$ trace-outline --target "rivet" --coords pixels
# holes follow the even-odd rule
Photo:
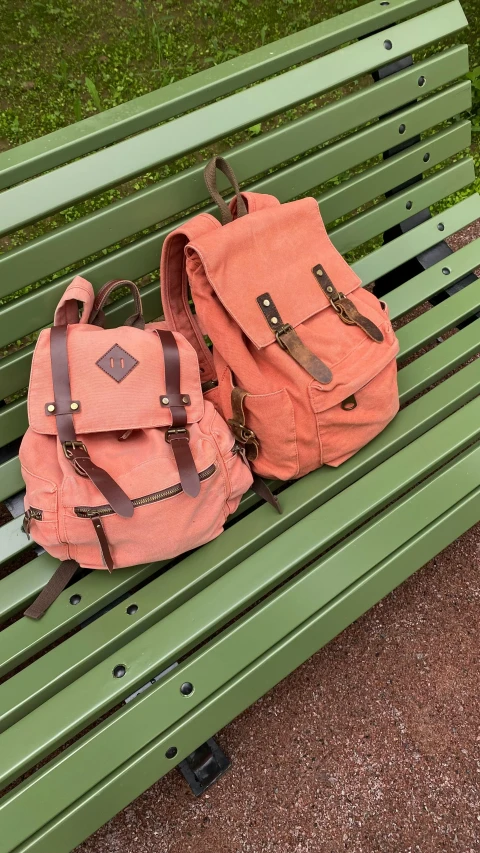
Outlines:
[[[189,398],[188,396],[184,396],[183,398],[182,396],[182,401],[184,404],[188,404],[189,402]]]
[[[81,599],[81,595],[77,594],[74,594],[69,598],[70,604],[74,605],[74,606],[80,603]]]
[[[125,665],[117,665],[113,670],[113,676],[117,678],[121,678],[125,675],[127,670]]]
[[[271,323],[275,325],[278,323],[278,318],[274,316],[274,317],[271,318]]]
[[[79,406],[79,404],[75,402],[72,402],[70,406],[71,410],[75,411],[78,410]]]
[[[177,755],[178,751],[176,747],[172,746],[173,747],[169,747],[166,751],[165,756],[168,759],[172,759]]]
[[[323,277],[323,270],[319,269],[317,271],[317,275],[321,277],[322,275]]]
[[[169,403],[169,398],[167,397],[163,397],[161,402],[165,405],[168,405]]]
[[[190,695],[194,692],[194,688],[192,683],[188,682],[186,682],[181,685],[180,690],[181,694],[185,696],[189,696]]]
[[[269,307],[271,303],[270,304],[270,300],[266,299],[263,300],[263,305],[267,307]]]
[[[328,293],[332,293],[333,291],[333,287],[331,286],[327,286],[327,288],[326,288]]]
[[[55,405],[51,404],[47,406],[48,413],[49,412],[54,412],[55,410]]]

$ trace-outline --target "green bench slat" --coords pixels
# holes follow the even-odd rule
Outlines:
[[[413,363],[404,367],[399,371],[398,380],[401,399],[406,395],[410,397],[418,394],[434,382],[442,378],[447,370],[453,370],[467,360],[480,352],[480,319],[471,324],[431,350]]]
[[[25,398],[16,401],[3,408],[0,409],[0,444],[2,447],[25,433],[28,426],[27,407]]]
[[[318,199],[321,204],[324,221],[327,225],[358,208],[420,174],[470,146],[471,142],[471,130],[469,121],[464,121],[455,124],[432,137],[428,137],[416,145],[397,155],[323,193]],[[423,160],[423,155],[431,154],[427,165]]]
[[[120,700],[204,639],[283,580],[322,549],[332,545],[388,503],[395,499],[474,441],[480,433],[480,396],[438,425],[293,526],[186,602],[79,678],[0,736],[0,753],[2,757],[0,784],[7,784],[70,737],[87,726]],[[115,679],[111,674],[119,662],[128,667],[123,679]],[[478,469],[464,480],[474,489],[478,481]],[[288,508],[290,493],[288,489],[284,500]],[[174,701],[169,712],[176,713]]]
[[[365,285],[370,283],[440,242],[466,226],[480,217],[480,196],[476,193],[407,232],[403,235],[385,244],[375,251],[356,262],[352,267]],[[440,222],[445,227],[440,232],[438,226]],[[478,249],[480,254],[480,245]]]
[[[0,465],[0,500],[1,502],[24,489],[24,483],[21,475],[18,457],[15,457]]]
[[[340,53],[335,52],[210,105],[203,110],[201,120],[195,112],[119,143],[113,147],[90,155],[4,192],[0,218],[0,234],[22,227],[30,222],[44,218],[56,210],[61,210],[81,199],[129,179],[153,167],[205,146],[217,139],[318,95],[381,66],[385,61],[392,62],[465,27],[468,23],[458,0],[453,0],[440,8],[429,11],[415,19],[404,22],[343,48]],[[387,58],[384,41],[389,38],[393,44]]]
[[[0,564],[13,557],[24,550],[25,546],[28,541],[25,535],[21,529],[23,517],[19,517],[0,527]]]
[[[160,579],[152,582],[145,591],[137,592],[133,599],[140,608],[134,620],[125,617],[126,602],[102,618],[100,639],[95,626],[84,629],[79,640],[74,638],[30,666],[27,673],[20,674],[0,687],[1,706],[0,731],[11,714],[22,714],[22,707],[30,708],[74,676],[77,670],[81,672],[93,661],[109,652],[112,641],[116,645],[165,615],[245,557],[270,541],[273,537],[346,488],[356,480],[478,395],[480,386],[480,361],[477,360],[401,412],[394,421],[375,441],[338,469],[324,468],[292,486],[282,497],[282,505],[288,497],[281,519],[273,515],[268,507],[261,507],[244,523],[238,522],[219,539],[186,558]],[[3,631],[1,638],[2,667],[1,676],[66,632],[120,594],[139,583],[135,571],[123,571],[124,585],[119,591],[117,573],[111,578],[94,573],[76,584],[56,602],[39,623],[22,619]],[[68,601],[72,592],[81,594],[81,602],[73,608]],[[34,564],[30,564],[32,586],[38,583]],[[81,652],[77,658],[73,650],[80,642]],[[28,589],[22,589],[24,606],[31,596],[24,596]],[[46,578],[40,577],[39,589]]]
[[[461,290],[445,301],[411,321],[396,332],[400,345],[400,360],[404,359],[413,354],[419,347],[419,340],[424,344],[428,344],[435,338],[464,320],[480,309],[480,280],[477,280]]]
[[[208,700],[212,701],[217,690],[222,691],[231,678],[236,678],[263,655],[288,641],[289,636],[347,589],[416,535],[474,491],[478,494],[477,478],[480,450],[479,445],[466,451],[443,470],[433,475],[413,495],[409,495],[378,517],[253,610],[135,702],[91,733],[25,783],[5,799],[3,806],[5,835],[0,841],[0,852],[7,853],[4,838],[13,846],[19,845],[159,735],[158,730],[165,731]],[[310,552],[301,539],[290,542],[288,548],[271,553],[260,569],[265,579],[279,574],[275,557],[285,567],[298,565],[298,546],[302,542],[303,562]],[[225,616],[234,585],[238,585],[237,596],[245,592],[241,574],[216,581]],[[123,649],[123,658],[128,672],[142,668],[132,642],[130,649]],[[302,525],[309,541],[318,537],[318,520],[314,513]],[[243,563],[242,569],[253,585],[259,583],[258,568]],[[180,694],[179,687],[183,680],[190,680],[197,688],[187,699]],[[12,739],[6,746],[6,762],[23,725],[19,723],[11,731]],[[402,478],[407,449],[396,456],[398,478]],[[103,677],[95,694],[99,702],[109,661],[105,661]],[[165,647],[174,651],[175,636],[165,633]],[[30,744],[16,744],[30,751],[35,739],[30,728]],[[155,633],[162,634],[171,620],[167,617]],[[184,615],[192,608],[190,602],[182,607]],[[373,485],[367,482],[367,502]],[[43,708],[33,715],[38,720]],[[195,604],[201,604],[202,592]],[[225,590],[225,579],[231,582]]]
[[[0,260],[0,297],[26,286],[131,235],[133,222],[137,232],[158,223],[159,215],[165,220],[206,200],[203,173],[204,163],[135,193],[95,213],[45,235],[5,254]],[[415,66],[311,113],[229,151],[229,159],[241,182],[270,169],[304,152],[314,140],[316,146],[358,127],[358,116],[362,116],[362,125],[381,115],[387,101],[391,111],[414,100],[419,92],[418,79],[421,74],[427,81],[420,91],[423,97],[468,71],[468,50],[465,44],[427,59]],[[470,84],[462,83],[458,95],[464,109],[468,109]],[[456,93],[452,91],[442,103],[446,111]],[[421,130],[429,124],[426,113]],[[438,113],[438,118],[430,117],[431,124],[442,119]],[[407,125],[410,137],[416,132]],[[441,103],[435,109],[436,116]],[[460,102],[456,112],[460,112]]]
[[[406,201],[412,201],[412,210],[422,210],[456,191],[473,182],[475,176],[473,160],[464,158],[446,169],[435,173],[430,177],[405,191],[373,207],[333,230],[330,235],[337,248],[343,254],[378,235],[382,231],[395,225],[404,220]],[[0,361],[0,399],[6,397],[27,386],[29,379],[33,346],[27,346]],[[12,494],[17,489],[13,488],[4,495]]]
[[[268,76],[360,37],[437,5],[438,0],[399,0],[384,7],[376,1],[323,22],[304,30],[181,80],[104,112],[20,146],[0,156],[0,189],[62,164],[75,158],[171,118]]]
[[[477,489],[457,504],[345,590],[314,616],[230,681],[210,699],[167,731],[155,736],[147,745],[45,826],[41,827],[30,840],[16,849],[18,853],[69,853],[72,845],[81,842],[170,770],[173,762],[165,757],[166,750],[174,744],[178,747],[177,762],[185,758],[202,742],[213,735],[327,643],[449,544],[477,522],[479,509],[479,494]]]
[[[330,236],[339,251],[344,254],[361,245],[385,231],[402,222],[405,218],[406,202],[411,202],[411,210],[417,212],[425,209],[472,183],[475,178],[475,170],[473,160],[469,158],[463,158],[452,165],[434,173],[420,182],[371,207],[330,230]]]
[[[392,320],[398,318],[438,293],[448,286],[461,279],[478,266],[480,255],[480,239],[478,239],[463,247],[443,261],[436,264],[408,281],[401,286],[387,294],[386,298]],[[443,274],[442,269],[452,270],[447,276]]]
[[[332,221],[331,208],[336,208],[335,218],[344,214],[421,172],[427,167],[423,160],[424,153],[429,152],[428,168],[433,167],[470,144],[470,122],[466,121],[448,128],[353,179],[343,182],[340,188],[325,193],[320,199],[323,217],[326,222]],[[56,305],[67,284],[73,278],[70,274],[28,295],[4,305],[0,314],[0,345],[7,344],[33,331],[32,322],[38,328],[51,322]],[[105,280],[120,277],[135,279],[158,268],[160,251],[163,241],[171,229],[169,226],[87,266],[81,273],[95,285],[103,284]],[[151,318],[159,316],[161,310],[158,285],[154,283],[143,288],[145,316]],[[311,179],[315,180],[316,172],[310,168],[310,157],[291,167],[290,172],[295,171],[295,183],[291,181],[290,194],[294,193],[302,172],[307,169]],[[282,173],[278,174],[252,185],[258,191],[271,191],[277,196]],[[115,307],[111,313],[115,324],[129,310],[124,306]]]

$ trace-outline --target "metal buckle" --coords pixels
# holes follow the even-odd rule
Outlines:
[[[293,327],[289,324],[283,324],[282,327],[275,332],[275,337],[278,343],[282,349],[287,350],[287,348],[282,341],[280,336],[284,335],[288,332],[293,331]]]
[[[167,443],[171,443],[172,439],[173,438],[177,437],[181,438],[185,437],[189,441],[189,431],[185,428],[174,428],[172,427],[167,430],[165,435],[165,439]]]
[[[64,454],[68,460],[74,456],[72,451],[78,448],[82,449],[88,455],[87,449],[84,443],[79,441],[65,441],[62,445]]]
[[[256,436],[253,430],[249,429],[246,425],[243,425],[232,419],[229,419],[227,422],[235,436],[242,444],[246,444],[253,441],[257,440]]]

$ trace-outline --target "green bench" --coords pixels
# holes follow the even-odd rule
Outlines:
[[[480,199],[476,193],[432,216],[428,209],[473,182],[469,121],[457,117],[471,105],[467,46],[446,40],[467,25],[458,0],[438,6],[435,0],[378,0],[0,156],[0,234],[24,233],[0,258],[0,339],[6,354],[0,362],[1,499],[14,515],[0,530],[0,614],[4,627],[0,636],[0,853],[62,853],[71,849],[191,753],[198,758],[198,748],[227,723],[480,518],[480,358],[480,285],[472,272],[480,263],[479,240],[452,253],[443,240],[480,217]],[[55,306],[75,267],[98,288],[108,279],[123,277],[141,281],[148,320],[161,315],[157,273],[162,240],[195,206],[208,204],[202,176],[204,149],[216,143],[215,152],[231,147],[228,157],[243,184],[286,200],[307,193],[316,195],[339,252],[356,252],[353,265],[365,286],[377,281],[395,320],[414,314],[399,330],[401,413],[382,435],[337,470],[325,468],[281,489],[282,516],[249,493],[222,537],[172,564],[151,564],[112,573],[84,572],[37,623],[19,615],[56,570],[55,559],[34,551],[21,532],[18,441],[27,427],[25,396],[35,331],[51,322]],[[57,213],[154,169],[162,173],[135,192],[105,195],[105,205],[76,218]],[[127,297],[108,306],[109,323],[117,325],[132,311]],[[285,118],[261,134],[243,131],[280,114]],[[204,745],[198,778],[216,757]],[[125,700],[175,663],[168,673],[129,701]],[[166,166],[184,157],[184,171]],[[412,310],[428,301],[432,307],[420,313]]]

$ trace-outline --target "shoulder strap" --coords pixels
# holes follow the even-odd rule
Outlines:
[[[160,276],[161,282],[161,299],[166,321],[170,329],[182,333],[197,352],[201,374],[202,384],[217,379],[211,352],[205,342],[202,332],[189,304],[188,284],[184,251],[187,244],[192,240],[216,228],[221,229],[221,225],[211,214],[200,214],[184,225],[171,232],[165,240],[162,251]]]

